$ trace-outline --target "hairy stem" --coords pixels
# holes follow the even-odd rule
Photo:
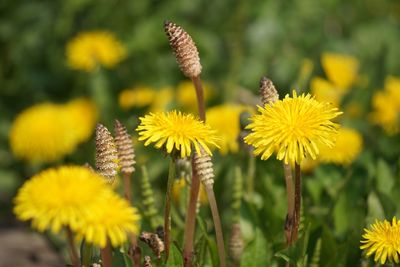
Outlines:
[[[68,227],[66,227],[67,242],[68,242],[70,258],[71,258],[71,262],[74,267],[79,267],[80,265],[80,260],[78,254],[78,252],[74,244],[73,235],[73,234],[70,228]]]
[[[192,159],[192,178],[190,194],[189,202],[187,212],[186,218],[186,222],[184,236],[184,251],[183,249],[184,265],[185,267],[189,267],[191,263],[193,250],[193,244],[195,229],[196,209],[199,191],[200,185],[200,180],[195,170],[194,165]]]
[[[100,249],[100,251],[102,262],[102,266],[105,267],[112,267],[112,255],[111,246],[109,241],[108,240],[105,247]]]
[[[293,242],[297,241],[298,236],[298,232],[300,220],[301,197],[302,192],[301,185],[301,176],[300,165],[296,163],[295,164],[295,193],[294,197],[295,201],[294,206],[295,206],[294,215],[294,224],[292,236],[293,238]]]
[[[195,87],[196,94],[197,98],[199,115],[200,119],[204,122],[206,121],[205,109],[204,96],[203,88],[201,82],[201,80],[199,76],[195,77],[192,77],[192,81]]]
[[[212,185],[207,185],[205,187],[209,202],[211,210],[215,228],[217,244],[218,251],[220,264],[220,267],[226,267],[225,251],[223,235],[220,218],[216,201],[215,196]]]
[[[285,232],[286,242],[287,246],[291,246],[294,242],[293,237],[293,229],[295,221],[295,195],[293,185],[292,169],[290,165],[291,164],[283,164],[285,179],[287,194],[287,196],[288,210],[284,230],[285,228]]]
[[[171,209],[171,199],[172,189],[175,177],[175,161],[173,157],[172,156],[170,162],[169,167],[169,171],[167,185],[167,189],[165,202],[164,219],[164,227],[165,235],[164,233],[165,253],[165,261],[167,261],[168,260],[170,244],[170,231],[171,217],[170,213]]]

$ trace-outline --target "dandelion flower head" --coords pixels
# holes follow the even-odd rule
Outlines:
[[[71,122],[71,118],[62,105],[47,103],[42,103],[30,107],[20,113],[13,122],[9,136],[11,149],[14,155],[18,158],[30,161],[35,163],[40,162],[46,163],[56,161],[60,159],[64,156],[73,152],[76,146],[76,138],[69,128]]]
[[[325,145],[321,145],[319,148],[320,150],[320,154],[318,158],[321,162],[328,162],[337,164],[342,165],[348,165],[352,163],[357,157],[362,150],[363,140],[361,135],[358,131],[348,128],[340,128],[338,132],[337,138],[334,146],[330,148]]]
[[[68,131],[74,131],[74,135],[77,139],[78,143],[88,140],[94,131],[97,120],[98,120],[99,112],[94,102],[88,99],[82,98],[78,98],[71,101],[66,104],[66,110],[68,114],[71,118],[71,123],[73,124]]]
[[[218,139],[215,135],[215,131],[211,129],[211,127],[197,119],[191,114],[183,114],[180,112],[173,111],[162,113],[151,113],[140,118],[141,122],[137,129],[139,136],[139,141],[145,141],[144,145],[146,146],[154,142],[156,148],[164,148],[168,153],[172,153],[174,150],[179,151],[182,158],[190,156],[192,151],[191,145],[193,145],[197,153],[201,153],[199,148],[203,148],[207,153],[211,155],[211,152],[208,145],[217,146]]]
[[[217,131],[217,135],[221,137],[220,150],[221,154],[225,155],[229,152],[235,153],[239,150],[238,138],[240,131],[240,115],[245,109],[245,107],[237,105],[230,104],[226,104],[209,108],[206,114],[207,122],[211,127]]]
[[[113,33],[105,31],[91,31],[87,32],[81,32],[66,45],[66,53],[68,64],[73,69],[88,71],[89,72],[94,70],[99,65],[103,66],[107,68],[112,68],[126,57],[126,52],[125,48],[116,38]]]
[[[319,77],[315,77],[310,81],[311,92],[315,99],[320,102],[326,102],[330,103],[335,107],[339,107],[340,105],[341,100],[344,94],[344,92],[336,87],[335,85],[328,81],[324,79]]]
[[[139,223],[140,217],[137,212],[136,208],[131,207],[127,201],[114,193],[111,192],[100,199],[95,208],[85,216],[83,222],[77,230],[78,236],[84,237],[86,241],[91,243],[100,247],[105,247],[108,239],[111,241],[112,246],[116,247],[124,243],[127,239],[128,234],[131,233],[138,234],[139,230]]]
[[[358,77],[358,72],[359,64],[358,60],[354,57],[349,55],[328,52],[322,54],[321,59],[322,66],[329,80],[338,87],[343,90],[350,88],[354,83]]]
[[[260,114],[254,115],[250,118],[251,122],[246,128],[251,130],[251,133],[244,138],[245,142],[255,148],[254,155],[261,155],[261,159],[265,160],[269,158],[275,150],[277,153],[277,159],[282,160],[286,163],[296,163],[300,164],[306,155],[310,155],[312,159],[316,159],[319,152],[317,145],[319,143],[325,144],[329,147],[333,146],[335,141],[338,125],[330,121],[342,113],[328,103],[318,102],[308,94],[298,96],[293,90],[293,97],[285,96],[285,98],[265,107],[259,107]]]
[[[394,217],[391,223],[386,220],[380,222],[376,220],[375,223],[371,225],[370,229],[364,229],[365,232],[362,237],[361,244],[363,244],[359,247],[363,250],[366,250],[366,256],[370,256],[375,253],[374,261],[383,264],[387,262],[392,262],[399,263],[400,245],[400,220],[398,220]]]
[[[87,168],[78,166],[64,166],[57,168],[53,168],[45,170],[34,176],[26,182],[19,190],[14,200],[15,205],[14,212],[21,221],[32,220],[32,226],[40,231],[50,229],[54,232],[58,232],[64,226],[70,227],[72,230],[76,230],[82,223],[83,218],[92,212],[93,208],[98,208],[95,199],[100,199],[111,191],[100,176]]]

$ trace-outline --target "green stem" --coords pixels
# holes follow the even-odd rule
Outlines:
[[[200,185],[200,180],[195,170],[193,160],[192,161],[192,180],[191,185],[190,196],[187,213],[186,218],[186,222],[184,236],[184,251],[183,249],[184,265],[185,267],[189,267],[191,263],[193,250],[193,244],[195,228],[196,210],[197,203]]]
[[[86,242],[85,238],[82,242],[81,246],[81,253],[82,257],[81,260],[82,266],[91,266],[92,262],[93,252],[93,245],[90,243]]]
[[[205,187],[209,202],[211,210],[215,228],[217,244],[218,251],[220,263],[220,267],[226,267],[225,251],[223,235],[220,218],[216,201],[215,196],[212,185],[206,185]]]
[[[298,236],[298,232],[300,220],[301,197],[301,178],[300,165],[296,163],[295,164],[295,197],[294,195],[295,201],[295,212],[294,210],[295,217],[294,226],[292,235],[294,243],[297,240]]]
[[[164,217],[164,229],[165,233],[164,237],[165,249],[165,261],[167,261],[168,260],[170,244],[170,231],[171,217],[170,213],[171,207],[171,203],[172,189],[175,177],[175,161],[173,157],[172,156],[170,162],[169,167],[169,171],[167,184],[167,188],[165,204]]]
[[[73,234],[70,228],[68,227],[66,227],[67,242],[68,242],[70,258],[71,258],[71,262],[74,267],[79,267],[80,265],[80,261],[77,250],[74,243]]]
[[[293,229],[295,221],[295,195],[293,185],[292,169],[290,165],[291,164],[287,164],[283,164],[285,179],[287,194],[287,198],[288,210],[284,229],[285,229],[286,244],[290,247],[293,243]]]

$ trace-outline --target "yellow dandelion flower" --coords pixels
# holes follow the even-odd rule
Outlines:
[[[333,53],[322,53],[321,60],[322,66],[329,80],[337,86],[342,89],[348,89],[356,80],[358,76],[358,72],[359,64],[358,60],[354,57],[348,55]]]
[[[398,100],[396,99],[396,95],[392,94],[391,91],[384,90],[386,91],[379,91],[374,94],[372,99],[372,103],[373,111],[370,115],[370,119],[373,123],[383,127],[385,131],[389,134],[395,134],[400,132],[400,104],[398,104]]]
[[[251,122],[246,128],[253,131],[244,138],[245,142],[255,147],[254,154],[261,155],[261,159],[265,160],[269,158],[275,150],[277,152],[277,159],[282,160],[286,163],[296,163],[300,164],[306,155],[310,155],[314,160],[319,153],[317,143],[323,143],[330,147],[333,146],[337,132],[338,125],[330,121],[342,113],[327,103],[321,103],[317,101],[308,94],[298,96],[293,90],[293,97],[286,96],[283,100],[280,100],[271,105],[267,105],[258,108],[260,113],[251,117]]]
[[[347,128],[341,128],[338,132],[336,142],[333,147],[330,148],[325,145],[318,146],[320,150],[319,161],[324,162],[333,163],[341,165],[348,165],[352,163],[356,159],[360,153],[362,149],[363,141],[362,137],[360,133],[353,129]]]
[[[154,100],[157,94],[157,91],[150,87],[143,86],[139,86],[132,89],[127,89],[122,91],[119,95],[119,104],[122,109],[128,109],[136,107],[138,108],[142,108],[150,105]]]
[[[9,136],[11,149],[13,153],[16,157],[34,162],[44,162],[44,163],[56,161],[60,159],[64,156],[73,152],[76,146],[76,138],[70,130],[71,122],[71,118],[62,105],[47,103],[42,103],[30,107],[20,113],[12,124]]]
[[[17,195],[14,200],[15,205],[14,212],[21,221],[32,220],[32,226],[40,231],[48,229],[58,233],[62,226],[69,226],[72,230],[76,230],[81,224],[84,217],[91,213],[92,209],[97,205],[95,199],[101,199],[107,192],[111,192],[101,177],[92,171],[85,167],[75,166],[63,166],[63,167],[47,169],[29,179],[19,190]]]
[[[221,137],[220,150],[221,154],[225,155],[229,152],[237,152],[239,147],[238,142],[238,137],[240,133],[240,115],[245,109],[244,107],[230,104],[226,104],[213,107],[208,109],[206,114],[207,122],[211,127],[217,131],[217,135]]]
[[[368,257],[375,253],[374,261],[383,264],[387,262],[392,262],[399,263],[400,245],[400,220],[397,220],[395,216],[390,224],[386,219],[382,222],[376,221],[371,227],[371,229],[364,229],[365,233],[362,236],[364,240],[361,240],[362,246],[361,244],[360,249],[365,250]]]
[[[71,68],[90,72],[100,65],[108,68],[112,68],[126,57],[126,52],[125,48],[116,38],[113,33],[105,31],[91,31],[80,33],[67,44],[66,49],[66,53],[68,64]]]
[[[156,92],[156,95],[153,102],[149,108],[149,111],[152,112],[161,112],[166,110],[173,100],[173,91],[171,87],[164,87]]]
[[[314,160],[307,157],[301,162],[301,167],[302,173],[304,173],[308,174],[313,172],[315,168],[319,165],[319,161],[318,160]]]
[[[330,103],[335,107],[339,107],[340,105],[341,100],[344,94],[344,92],[335,86],[335,85],[328,81],[324,79],[319,77],[315,77],[310,81],[311,92],[315,99],[320,102],[326,102]]]
[[[191,146],[193,145],[197,153],[201,153],[199,148],[202,147],[208,154],[212,155],[208,145],[219,146],[215,143],[219,140],[215,135],[215,131],[208,125],[203,123],[191,114],[183,114],[180,112],[173,111],[165,113],[151,113],[140,118],[141,122],[137,129],[139,136],[139,141],[145,141],[145,147],[151,143],[155,143],[155,148],[165,148],[168,154],[174,151],[172,150],[180,151],[181,158],[190,156],[192,150]]]
[[[73,131],[73,135],[77,138],[77,142],[82,142],[88,140],[92,134],[94,130],[96,123],[98,119],[99,112],[94,102],[88,99],[83,98],[79,98],[71,101],[66,104],[66,111],[71,118],[71,123],[73,124],[68,131]]]
[[[108,239],[111,241],[112,246],[116,247],[124,243],[127,239],[128,234],[131,233],[138,234],[139,230],[139,223],[140,217],[138,214],[136,209],[130,206],[128,202],[112,192],[111,193],[100,199],[95,208],[86,216],[85,216],[82,224],[77,230],[78,236],[84,237],[86,241],[100,247],[105,247]]]
[[[176,93],[177,101],[182,108],[187,111],[193,111],[197,109],[197,98],[194,86],[192,82],[188,80],[186,81],[182,81],[182,82],[178,84]],[[212,91],[210,85],[204,82],[203,87],[204,97],[204,101],[207,102],[211,97],[211,93]]]
[[[392,97],[395,102],[397,106],[400,106],[400,77],[390,76],[385,79],[385,92],[386,90],[391,97]]]

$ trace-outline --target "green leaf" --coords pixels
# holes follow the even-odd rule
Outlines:
[[[263,234],[260,230],[261,229],[256,229],[256,232],[254,240],[245,248],[241,261],[240,267],[252,267],[267,266],[270,262],[270,258],[269,247],[267,246],[267,242]]]
[[[379,158],[377,165],[376,180],[377,178],[377,187],[378,191],[386,194],[389,195],[394,185],[394,178],[389,166],[388,165],[384,160],[380,159]]]
[[[114,254],[112,260],[112,266],[115,267],[134,267],[130,257],[126,254],[124,253],[119,250],[114,250]]]
[[[203,235],[206,239],[209,250],[209,252],[211,256],[212,266],[219,266],[219,262],[217,248],[216,243],[213,239],[209,237],[206,228],[206,224],[204,220],[201,217],[197,216],[197,221],[200,229]]]
[[[368,224],[372,223],[377,219],[381,219],[385,218],[385,215],[383,207],[380,200],[375,192],[372,191],[368,196],[367,202],[368,206],[368,214],[366,219],[367,223]]]
[[[183,265],[183,258],[181,253],[174,243],[172,244],[168,259],[167,264],[166,262],[166,267],[182,267]]]

